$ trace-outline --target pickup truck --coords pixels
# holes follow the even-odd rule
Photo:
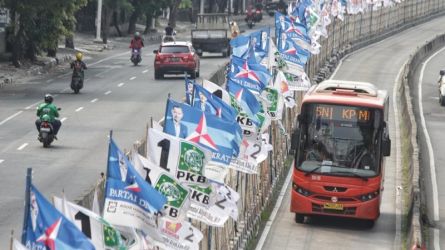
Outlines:
[[[195,25],[195,28],[191,30],[191,40],[193,48],[194,48],[199,56],[202,56],[202,52],[222,53],[222,57],[227,57],[230,53],[230,27],[228,14],[224,13],[214,13],[210,14],[197,14],[197,21]]]

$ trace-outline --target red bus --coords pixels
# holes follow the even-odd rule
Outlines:
[[[365,219],[371,228],[379,216],[384,174],[384,157],[390,155],[391,142],[389,136],[387,125],[389,102],[387,91],[379,90],[373,85],[369,83],[334,80],[328,80],[310,88],[303,98],[300,113],[297,117],[297,126],[292,137],[292,145],[291,149],[295,151],[295,156],[292,180],[291,203],[290,209],[295,215],[295,221],[303,224],[305,216],[314,215],[325,215]]]

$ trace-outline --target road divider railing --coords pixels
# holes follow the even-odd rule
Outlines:
[[[230,169],[225,182],[240,194],[240,200],[238,204],[239,214],[237,221],[230,220],[221,228],[212,227],[198,222],[192,223],[203,232],[204,237],[200,244],[200,249],[251,249],[255,246],[261,232],[268,219],[282,184],[291,167],[293,155],[289,155],[290,143],[290,133],[294,130],[295,117],[299,110],[299,104],[292,109],[283,109],[282,127],[276,123],[272,124],[269,129],[270,142],[273,146],[273,151],[269,153],[268,159],[260,164],[258,174],[246,174]],[[311,57],[306,66],[306,72],[314,84],[328,78],[334,71],[342,57],[353,51],[420,23],[427,21],[436,16],[443,15],[445,8],[445,1],[440,0],[426,1],[406,0],[391,7],[374,9],[372,5],[368,6],[373,10],[357,15],[346,15],[343,21],[336,19],[328,26],[328,38],[321,38],[321,50],[319,54]],[[409,205],[412,216],[410,220],[409,242],[420,242],[418,212],[418,207],[410,204],[417,204],[418,184],[418,161],[409,161],[409,174],[408,179],[412,180],[406,190],[410,190],[408,200],[403,200]],[[222,67],[209,77],[211,81],[221,85],[226,81],[226,67]],[[83,206],[91,207],[95,191],[91,190],[77,202]],[[415,123],[412,117],[408,116],[409,112],[402,112],[407,123],[406,133],[414,134]],[[134,145],[139,153],[146,156],[146,136]],[[99,188],[99,196],[103,201],[104,180],[103,176],[95,186]],[[415,141],[411,140],[408,145],[407,151],[417,153]],[[407,102],[409,96],[400,96],[400,103]],[[297,100],[301,100],[302,92],[297,92],[295,96]],[[407,85],[401,84],[400,89],[407,92]],[[410,108],[406,106],[401,110]],[[409,74],[409,70],[403,73]]]

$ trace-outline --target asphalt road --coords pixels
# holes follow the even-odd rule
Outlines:
[[[400,213],[398,209],[400,197],[397,188],[400,184],[401,171],[397,169],[397,148],[395,125],[395,117],[393,101],[393,93],[394,83],[401,68],[415,48],[443,31],[442,25],[445,21],[445,17],[441,17],[424,24],[414,27],[382,41],[362,49],[347,57],[339,67],[333,79],[365,81],[373,83],[382,89],[387,89],[390,99],[390,109],[389,124],[392,147],[391,156],[386,161],[385,181],[381,207],[381,216],[372,229],[366,229],[360,221],[325,217],[315,217],[307,224],[295,224],[294,215],[289,212],[290,200],[290,185],[288,186],[277,214],[262,249],[278,250],[289,249],[295,250],[302,249],[306,250],[313,249],[399,249],[400,239]],[[437,100],[425,98],[432,102],[431,106],[438,108]],[[443,120],[443,116],[438,118],[436,113],[432,121]],[[434,137],[440,140],[438,129]],[[434,77],[437,77],[438,70],[434,69]],[[437,97],[436,93],[427,95]]]
[[[151,117],[159,121],[164,115],[168,93],[175,100],[181,101],[184,96],[184,75],[166,75],[165,79],[155,81],[153,67],[154,57],[153,50],[158,48],[159,44],[153,44],[143,48],[143,60],[139,66],[133,66],[130,60],[130,54],[127,48],[128,44],[117,42],[114,50],[99,55],[92,59],[86,59],[88,69],[85,74],[85,84],[79,95],[75,95],[70,88],[71,71],[67,70],[41,76],[25,84],[8,85],[0,90],[0,240],[0,249],[9,248],[10,230],[14,230],[16,238],[20,238],[23,220],[23,210],[26,168],[33,167],[33,183],[48,198],[54,195],[61,195],[62,190],[70,201],[80,197],[94,185],[99,178],[100,173],[106,171],[107,153],[108,147],[107,143],[109,131],[113,129],[113,137],[122,149],[130,149],[131,145],[145,135],[145,128]],[[59,140],[54,142],[50,148],[44,148],[37,138],[37,133],[34,123],[36,116],[36,106],[42,101],[45,93],[55,94],[55,104],[63,109],[60,114],[63,124],[58,136]],[[213,73],[227,62],[229,58],[222,58],[220,54],[212,54],[204,53],[201,62],[199,82],[210,77]],[[273,23],[273,19],[268,16],[253,29],[261,28]],[[178,39],[190,40],[190,33],[178,34]],[[246,29],[246,34],[253,31]]]
[[[443,132],[445,128],[445,107],[439,105],[438,83],[439,69],[445,69],[445,47],[438,51],[429,57],[420,65],[415,76],[415,80],[417,88],[412,90],[415,94],[416,105],[414,105],[416,112],[419,130],[421,162],[421,168],[427,203],[428,221],[431,222],[431,227],[429,232],[431,249],[445,249],[445,182],[441,181],[445,178],[445,172],[443,165],[445,158],[443,151],[445,144],[445,135]]]
[[[0,91],[0,235],[1,249],[6,249],[9,243],[8,239],[11,228],[19,235],[23,218],[23,207],[26,167],[32,167],[34,171],[33,182],[47,198],[53,195],[60,195],[63,189],[70,200],[80,196],[96,182],[100,172],[106,172],[107,144],[108,133],[112,129],[115,140],[123,148],[129,149],[133,142],[143,137],[145,127],[151,116],[158,120],[163,117],[168,93],[176,100],[181,100],[184,95],[184,81],[182,76],[154,81],[153,65],[154,55],[150,53],[158,46],[152,45],[143,50],[144,55],[142,65],[132,67],[127,50],[114,50],[112,56],[116,57],[92,65],[92,61],[87,62],[90,66],[86,73],[85,87],[78,96],[69,89],[70,74],[46,76],[32,83],[6,87]],[[34,122],[36,118],[35,105],[43,100],[44,93],[56,94],[55,104],[62,108],[61,115],[63,122],[58,138],[51,148],[45,149],[37,140],[37,134]],[[226,61],[218,57],[201,59],[201,76],[207,78]]]

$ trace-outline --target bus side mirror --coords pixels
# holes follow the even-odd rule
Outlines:
[[[386,133],[384,136],[383,140],[382,141],[382,150],[383,156],[390,156],[391,148],[391,139],[390,139],[388,134]]]

